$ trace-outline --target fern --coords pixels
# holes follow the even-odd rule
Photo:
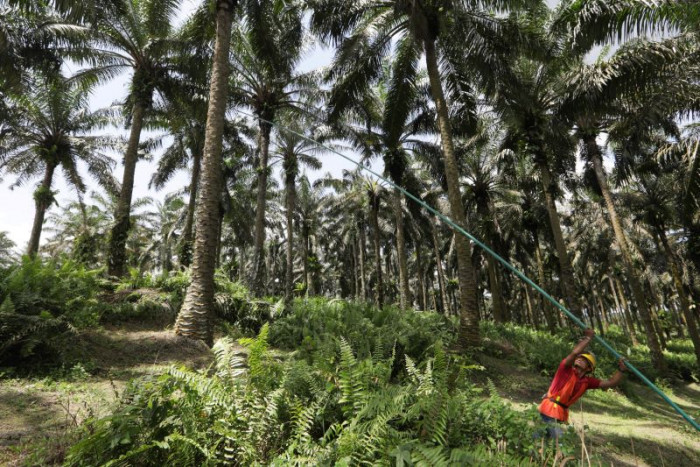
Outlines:
[[[365,402],[366,389],[363,380],[363,376],[358,365],[352,349],[345,339],[341,337],[340,342],[340,368],[338,384],[342,394],[339,401],[344,407],[346,414],[353,414],[361,410]]]
[[[439,467],[444,466],[446,467],[450,465],[450,460],[448,455],[442,447],[436,446],[427,446],[422,444],[418,444],[412,454],[412,458],[413,462],[416,467]]]

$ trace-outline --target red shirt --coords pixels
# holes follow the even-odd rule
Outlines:
[[[565,361],[567,359],[563,359],[559,366],[557,371],[550,386],[550,392],[554,394],[558,393],[566,383],[574,372],[573,366],[566,366]],[[579,390],[582,384],[586,384],[586,390],[599,388],[602,380],[589,376],[578,377],[578,380],[574,386],[573,394],[576,394]]]

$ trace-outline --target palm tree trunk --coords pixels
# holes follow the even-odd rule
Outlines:
[[[489,285],[492,298],[493,316],[495,322],[502,323],[505,321],[504,316],[504,307],[501,286],[497,274],[496,261],[492,256],[487,254],[487,266],[489,281]]]
[[[208,108],[202,169],[202,186],[198,201],[196,214],[199,226],[196,230],[191,281],[175,324],[175,333],[181,336],[202,340],[211,345],[213,340],[210,313],[214,306],[214,274],[216,259],[218,225],[220,216],[219,202],[220,198],[222,165],[221,157],[224,122],[227,100],[227,87],[230,70],[228,60],[229,54],[233,11],[236,2],[232,0],[217,0],[216,38]]]
[[[523,284],[523,288],[525,296],[528,315],[528,322],[536,329],[540,328],[536,323],[536,318],[535,317],[536,313],[533,306],[532,301],[530,294],[528,285]]]
[[[309,228],[306,222],[302,222],[302,248],[303,272],[303,277],[305,284],[305,294],[308,298],[309,294],[309,291],[311,287],[309,275],[308,261],[309,257]]]
[[[659,373],[666,374],[666,364],[659,341],[653,330],[652,315],[638,279],[624,233],[614,205],[602,164],[602,159],[594,134],[586,138],[587,149],[592,161],[598,184],[604,198],[610,220],[626,271],[628,280],[646,332],[653,365]]]
[[[450,312],[450,310],[446,287],[445,274],[443,268],[438,239],[436,221],[433,216],[431,223],[432,227],[431,231],[432,235],[433,245],[436,263],[436,269],[438,281],[438,285],[443,313],[447,316]]]
[[[623,306],[621,298],[618,298],[618,294],[615,288],[615,283],[610,275],[608,275],[608,283],[610,287],[611,292],[615,301],[615,307],[620,311],[618,312],[622,315],[622,319],[629,334],[633,345],[638,345],[637,334],[634,328],[634,322],[632,322],[632,318],[627,310]]]
[[[258,145],[260,153],[260,160],[258,168],[258,177],[257,184],[258,188],[256,208],[255,234],[254,253],[254,270],[252,288],[253,293],[257,296],[264,294],[265,271],[264,264],[265,219],[268,171],[268,160],[270,140],[271,125],[265,121],[259,120],[259,140]],[[271,120],[269,117],[265,120]]]
[[[505,321],[505,308],[500,283],[498,278],[496,261],[493,256],[485,252],[487,265],[487,270],[489,281],[489,288],[492,298],[493,317],[495,322],[502,323]],[[494,249],[492,240],[496,235],[496,229],[491,214],[491,210],[488,204],[482,198],[477,203],[477,211],[485,228],[486,241],[484,242],[492,249]]]
[[[552,312],[552,308],[546,298],[540,294],[540,304],[549,330],[553,335],[556,331],[557,324],[556,322],[556,318]],[[539,286],[544,288],[546,286],[545,281],[545,273],[541,250],[537,232],[535,232],[535,255],[538,274]]]
[[[620,300],[625,317],[631,332],[631,339],[634,344],[639,344],[636,336],[636,330],[639,326],[640,328],[637,316],[633,314],[631,309],[626,299],[625,292],[620,281],[616,277],[615,281],[614,281],[618,292],[618,296]]]
[[[697,363],[700,367],[700,336],[695,318],[692,313],[679,268],[677,262],[677,257],[671,248],[664,230],[660,229],[658,233],[659,238],[667,257],[667,263],[669,264],[674,282],[679,298],[682,313],[685,320],[687,329],[694,347]]]
[[[375,258],[376,276],[376,286],[375,301],[378,308],[382,308],[384,299],[383,294],[383,281],[381,257],[380,244],[379,225],[378,220],[379,200],[377,196],[372,196],[370,200],[371,208],[371,222],[373,233],[373,242]]]
[[[33,257],[37,254],[39,247],[41,234],[46,211],[53,201],[53,195],[51,192],[52,178],[57,164],[51,162],[46,164],[46,169],[42,182],[34,194],[35,204],[36,208],[34,220],[27,251],[28,256]]]
[[[291,311],[291,306],[293,290],[293,258],[294,246],[293,223],[295,204],[295,180],[296,176],[295,167],[290,167],[286,172],[286,220],[287,234],[286,257],[285,286],[285,308],[287,312]]]
[[[408,277],[407,256],[402,202],[403,196],[399,190],[395,190],[394,197],[394,207],[396,222],[397,250],[397,254],[399,270],[399,286],[400,308],[405,310],[411,301]]]
[[[131,226],[130,219],[130,212],[135,174],[135,169],[138,158],[138,149],[145,111],[145,104],[138,99],[133,106],[132,121],[129,139],[124,159],[124,170],[120,194],[115,213],[115,223],[111,229],[108,264],[108,272],[110,276],[121,277],[125,274],[126,258],[126,243]]]
[[[542,186],[545,198],[545,203],[550,225],[554,240],[560,267],[560,271],[562,290],[568,309],[581,320],[582,312],[579,298],[576,290],[573,268],[566,247],[564,240],[559,216],[557,211],[553,192],[554,186],[552,177],[543,154],[540,154],[536,159],[537,166],[541,176]]]
[[[366,236],[364,227],[363,222],[358,222],[358,229],[359,233],[358,242],[359,257],[360,275],[360,298],[363,302],[367,300],[366,277],[366,257],[365,250],[366,240]]]
[[[596,297],[599,311],[602,318],[604,331],[607,333],[610,323],[610,319],[607,312],[601,296],[600,294],[594,293]]]
[[[360,287],[359,283],[360,279],[359,277],[360,273],[359,266],[359,255],[358,251],[357,242],[353,236],[352,247],[352,263],[354,279],[354,286],[353,295],[354,299],[359,300],[360,298]]]
[[[416,241],[416,251],[417,275],[419,286],[420,294],[418,298],[420,302],[420,310],[427,310],[426,284],[425,277],[425,270],[424,266],[422,250],[423,246],[420,241]]]
[[[188,210],[185,225],[183,229],[183,235],[180,246],[180,262],[182,266],[189,267],[191,263],[192,257],[193,230],[197,193],[201,169],[201,156],[198,150],[193,153],[193,164],[189,192]]]
[[[464,207],[462,203],[459,185],[459,172],[455,155],[447,105],[441,83],[434,38],[427,36],[424,42],[427,68],[430,82],[432,96],[437,110],[437,119],[440,133],[445,165],[445,175],[447,183],[451,215],[456,224],[462,228],[466,228],[466,216]],[[460,293],[460,306],[458,338],[456,344],[458,349],[464,350],[469,347],[476,347],[480,345],[479,315],[475,272],[471,263],[470,245],[468,239],[460,234],[456,240],[458,273]]]

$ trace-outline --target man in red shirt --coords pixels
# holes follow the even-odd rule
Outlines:
[[[547,431],[549,437],[558,437],[563,431],[557,424],[568,423],[569,407],[575,402],[589,389],[605,389],[616,386],[620,383],[626,368],[622,359],[618,363],[619,369],[610,379],[602,381],[589,375],[596,369],[596,357],[590,352],[584,352],[595,334],[592,329],[586,329],[584,338],[560,364],[547,393],[540,404],[539,409],[542,419],[548,424]]]

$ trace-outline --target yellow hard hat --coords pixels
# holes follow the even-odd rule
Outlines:
[[[591,366],[591,372],[595,371],[596,365],[596,359],[595,355],[591,352],[587,352],[589,353],[583,353],[578,356],[585,358],[590,364]]]

